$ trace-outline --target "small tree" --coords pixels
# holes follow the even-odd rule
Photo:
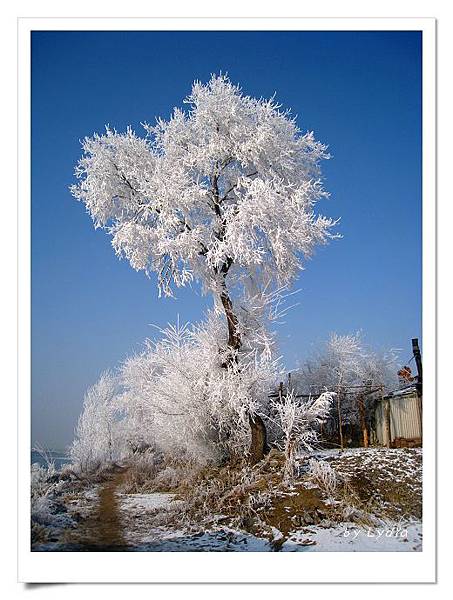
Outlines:
[[[301,268],[301,260],[310,256],[315,246],[330,239],[333,220],[314,213],[316,202],[326,196],[320,177],[320,160],[328,157],[325,146],[315,140],[312,133],[301,134],[294,119],[273,100],[255,99],[245,95],[224,76],[213,76],[206,86],[196,81],[190,94],[184,101],[189,111],[175,109],[169,121],[159,119],[156,126],[144,125],[146,137],[140,138],[129,128],[122,135],[107,127],[105,135],[96,135],[83,141],[84,154],[76,169],[79,184],[72,187],[73,195],[84,203],[96,226],[109,232],[116,254],[127,258],[134,269],[157,273],[159,293],[170,297],[174,287],[184,286],[195,279],[214,295],[216,307],[225,313],[227,329],[225,369],[238,362],[242,344],[241,325],[234,303],[234,293],[251,280],[261,288],[271,281],[289,284]],[[262,437],[264,425],[258,415],[249,414],[253,438]]]
[[[97,382],[87,390],[84,399],[83,410],[79,418],[75,433],[75,438],[70,449],[71,460],[75,467],[82,472],[92,472],[103,465],[111,463],[119,458],[121,447],[117,439],[118,406],[117,399],[117,384],[115,376],[108,371],[103,373]]]
[[[344,335],[332,334],[316,356],[306,361],[304,365],[292,375],[292,381],[298,390],[310,393],[318,393],[322,389],[336,390],[336,407],[338,427],[341,449],[344,445],[343,434],[343,427],[345,423],[351,424],[359,421],[362,432],[364,446],[368,444],[368,433],[366,429],[366,399],[371,391],[379,387],[383,389],[389,389],[395,384],[397,367],[397,354],[392,350],[384,353],[376,351],[365,345],[360,332],[354,334]]]
[[[277,423],[284,434],[285,470],[284,476],[288,481],[293,477],[295,469],[297,452],[301,450],[312,450],[319,437],[315,427],[324,422],[328,414],[335,393],[327,392],[322,393],[318,398],[311,398],[307,400],[297,399],[295,393],[291,391],[285,395],[284,399],[279,399],[273,402],[273,407],[277,417]]]

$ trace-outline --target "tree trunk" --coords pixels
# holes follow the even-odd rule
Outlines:
[[[249,414],[249,423],[251,430],[250,460],[252,466],[262,460],[268,450],[266,428],[263,421],[259,415],[254,415],[253,417]]]
[[[220,296],[221,301],[224,309],[227,321],[228,331],[228,346],[233,353],[236,353],[239,349],[241,345],[241,340],[240,335],[238,331],[238,320],[235,314],[234,314],[232,302],[225,287]]]
[[[241,337],[238,328],[238,320],[234,312],[232,303],[225,285],[220,295],[220,299],[226,315],[228,330],[228,343],[229,355],[226,362],[222,365],[226,368],[238,360],[237,353],[241,346]],[[251,464],[255,464],[263,459],[268,450],[266,428],[264,423],[259,415],[249,415],[249,423],[251,431],[250,460]]]

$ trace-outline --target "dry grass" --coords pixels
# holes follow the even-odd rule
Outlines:
[[[376,449],[370,449],[366,451],[336,456],[327,459],[330,465],[346,483],[342,491],[345,501],[356,507],[371,514],[376,514],[389,519],[413,518],[420,519],[422,515],[422,451],[413,449],[400,449],[396,450]]]
[[[178,523],[182,521],[187,525],[204,527],[221,523],[256,535],[273,539],[276,529],[285,537],[297,524],[314,523],[325,517],[321,495],[318,490],[288,486],[284,479],[284,470],[285,458],[283,453],[273,450],[265,460],[253,467],[244,462],[218,467],[206,467],[183,479],[173,491],[185,502],[178,513]]]
[[[48,528],[38,523],[32,521],[31,526],[31,542],[32,546],[36,544],[46,543],[49,539],[50,534]]]
[[[382,451],[371,449],[354,453],[346,453],[322,457],[321,468],[308,460],[300,460],[296,478],[289,484],[284,478],[285,457],[282,452],[272,450],[265,460],[253,467],[242,461],[222,466],[199,466],[171,461],[152,466],[138,462],[130,466],[120,490],[127,493],[172,492],[182,502],[174,512],[170,511],[165,514],[165,525],[184,526],[192,530],[201,530],[218,525],[225,525],[273,540],[278,530],[282,535],[278,539],[281,544],[293,531],[312,525],[331,526],[336,523],[348,521],[363,525],[374,525],[380,520],[412,517],[421,518],[421,453],[416,455],[414,450]]]

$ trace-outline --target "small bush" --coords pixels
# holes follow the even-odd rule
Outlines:
[[[314,483],[326,494],[329,499],[333,499],[337,490],[339,479],[338,475],[328,462],[322,460],[310,459],[309,462],[309,479]]]

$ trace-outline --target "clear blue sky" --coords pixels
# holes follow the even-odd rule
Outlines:
[[[79,139],[102,130],[107,123],[122,131],[129,123],[140,132],[140,122],[168,116],[174,106],[180,106],[194,79],[207,80],[211,73],[225,72],[250,95],[269,97],[276,91],[278,100],[298,115],[300,128],[314,130],[316,137],[328,145],[333,158],[324,164],[325,185],[333,196],[319,205],[323,213],[342,218],[338,230],[344,237],[319,250],[297,282],[300,303],[279,330],[282,354],[291,369],[333,331],[347,333],[362,329],[368,342],[379,348],[402,347],[402,361],[410,355],[410,337],[421,336],[421,34],[414,32],[36,32],[32,36],[32,439],[60,449],[71,441],[86,387],[94,383],[102,371],[116,366],[126,355],[139,348],[145,337],[154,335],[150,323],[162,325],[180,315],[183,320],[199,320],[210,301],[195,290],[180,290],[177,300],[158,299],[154,278],[150,280],[115,257],[106,233],[94,230],[84,207],[69,195],[74,166],[81,153]]]

